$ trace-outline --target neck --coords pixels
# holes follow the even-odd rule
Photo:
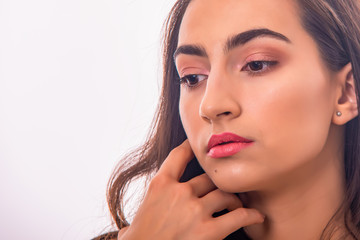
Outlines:
[[[324,230],[341,205],[343,201],[345,185],[344,181],[343,156],[343,150],[339,143],[339,139],[342,139],[340,130],[333,132],[333,138],[330,137],[324,150],[313,162],[317,163],[300,172],[292,174],[292,176],[283,181],[285,184],[275,190],[265,191],[249,192],[242,196],[246,205],[249,207],[257,209],[267,217],[264,223],[250,226],[245,228],[246,231],[251,238],[255,240],[259,239],[266,240],[298,239],[319,240]]]

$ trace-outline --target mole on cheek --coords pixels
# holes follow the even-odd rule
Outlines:
[[[217,173],[217,169],[215,169],[214,172]]]

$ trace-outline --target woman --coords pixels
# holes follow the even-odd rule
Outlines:
[[[111,213],[120,231],[117,239],[352,239],[360,239],[360,181],[358,97],[360,81],[360,8],[358,0],[300,0],[296,1],[280,0],[269,1],[263,0],[178,0],[171,12],[167,24],[164,49],[164,78],[162,95],[154,127],[146,144],[135,153],[128,155],[125,162],[114,174],[109,185],[108,200]],[[126,187],[135,176],[148,175],[155,174],[150,183],[145,197],[130,226],[124,218],[122,201]],[[117,233],[106,235],[115,240]]]

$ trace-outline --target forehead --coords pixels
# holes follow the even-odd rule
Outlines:
[[[303,30],[301,25],[296,7],[295,1],[285,0],[193,0],[188,7],[183,18],[180,28],[178,45],[198,43],[202,45],[224,43],[228,37],[250,29],[267,28],[284,34],[291,39],[297,35]]]

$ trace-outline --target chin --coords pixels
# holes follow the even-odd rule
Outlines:
[[[201,159],[200,162],[203,168],[212,181],[217,187],[219,189],[225,192],[234,193],[246,192],[255,190],[261,188],[264,182],[264,178],[266,174],[260,174],[264,173],[264,169],[256,164],[252,160],[246,159],[220,159],[222,160],[214,159]]]
[[[248,178],[246,180],[242,179],[239,179],[239,177],[232,177],[229,175],[227,175],[223,174],[225,175],[211,176],[210,177],[213,182],[217,187],[219,189],[225,192],[232,193],[240,193],[245,192],[254,191],[256,187],[254,184],[250,182]]]

